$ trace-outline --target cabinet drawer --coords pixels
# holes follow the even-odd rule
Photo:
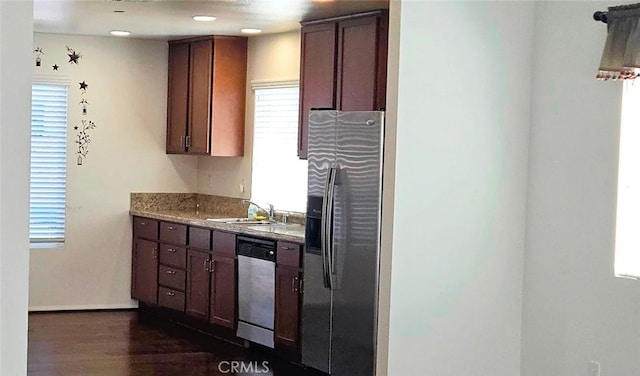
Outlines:
[[[151,239],[158,239],[158,221],[150,219],[138,217],[134,217],[133,222],[133,229],[135,237],[139,237]]]
[[[211,230],[194,227],[189,227],[189,246],[205,250],[211,250]]]
[[[181,247],[171,245],[163,244],[160,247],[160,263],[170,266],[181,268],[186,268],[186,249]]]
[[[277,259],[277,264],[299,268],[301,263],[300,262],[300,245],[298,244],[279,241],[277,244],[277,251],[276,255]]]
[[[187,226],[179,224],[166,222],[160,222],[160,239],[162,242],[166,242],[175,244],[186,245],[187,236]]]
[[[236,235],[232,233],[229,233],[217,231],[213,231],[213,235],[212,242],[213,250],[217,255],[235,256],[236,252]]]
[[[170,267],[163,265],[159,265],[159,271],[158,280],[161,285],[174,289],[184,291],[185,289],[185,277],[186,275],[184,270],[182,270]]]
[[[158,292],[158,304],[164,307],[184,312],[185,306],[185,296],[183,292],[178,291],[163,287],[159,287]]]

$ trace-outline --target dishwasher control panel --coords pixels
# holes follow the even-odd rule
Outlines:
[[[276,258],[276,243],[275,241],[239,236],[237,238],[237,254],[239,255],[275,262]]]

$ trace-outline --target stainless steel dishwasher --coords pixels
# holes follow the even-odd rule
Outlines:
[[[238,267],[238,290],[239,318],[237,330],[237,336],[259,344],[273,348],[274,344],[275,275],[276,245],[274,241],[238,236],[237,241]]]

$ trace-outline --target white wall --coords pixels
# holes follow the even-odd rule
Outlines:
[[[0,348],[0,375],[26,375],[27,349],[27,306],[29,257],[28,250],[28,212],[30,112],[31,61],[32,55],[33,1],[0,1],[0,94]]]
[[[129,192],[194,192],[197,188],[197,158],[190,156],[169,156],[165,154],[167,73],[167,42],[117,38],[82,37],[65,35],[35,34],[33,46],[44,48],[42,68],[34,68],[35,72],[53,74],[51,67],[54,63],[61,66],[58,74],[70,76],[68,123],[69,127],[67,177],[67,218],[66,241],[63,247],[50,249],[31,249],[29,309],[55,309],[129,307],[133,303],[130,299],[131,227],[129,213]],[[76,165],[75,125],[85,118],[81,114],[79,82],[84,81],[89,85],[86,95],[90,107],[87,118],[96,122],[97,128],[92,132],[88,155],[82,166]],[[69,64],[65,45],[75,49],[82,55],[77,66]]]
[[[520,358],[527,158],[534,9],[533,2],[433,2],[403,1],[401,14],[394,225],[392,264],[388,375],[514,376],[520,373]]]
[[[526,267],[524,296],[522,376],[556,375],[587,375],[589,360],[601,361],[602,375],[637,375],[640,368],[640,282],[614,278],[613,258],[619,125],[622,87],[620,83],[595,81],[595,77],[606,35],[606,25],[592,21],[593,12],[619,3],[613,2],[537,2],[534,75],[531,135]]]
[[[300,31],[296,30],[291,32],[250,37],[248,45],[248,55],[245,127],[245,148],[244,157],[226,158],[199,157],[198,176],[198,192],[204,194],[210,194],[234,197],[250,198],[253,138],[254,96],[250,81],[283,81],[299,79],[300,54]],[[240,184],[245,184],[245,193],[241,192],[239,188]]]

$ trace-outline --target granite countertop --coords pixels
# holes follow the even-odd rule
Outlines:
[[[192,210],[166,210],[144,209],[130,209],[130,215],[190,225],[257,237],[291,242],[300,244],[304,244],[304,226],[299,224],[248,224],[226,223],[215,222],[206,220],[209,218],[227,218],[228,216],[199,212]]]

